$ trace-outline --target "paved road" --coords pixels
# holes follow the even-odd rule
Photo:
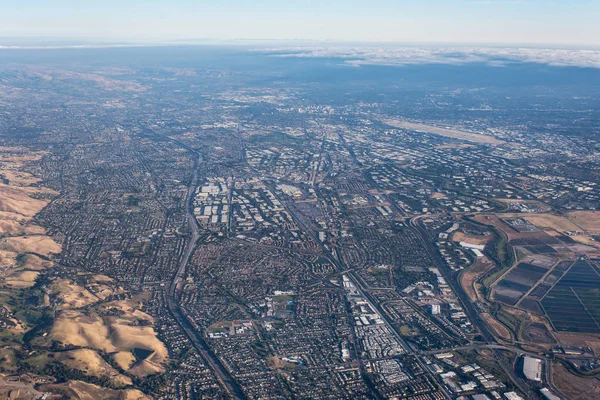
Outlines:
[[[386,316],[374,300],[363,289],[358,280],[354,275],[352,271],[343,266],[339,260],[335,257],[331,253],[318,238],[314,232],[310,230],[298,216],[294,212],[277,194],[274,187],[267,186],[288,212],[299,227],[306,233],[312,237],[315,242],[319,245],[324,255],[331,261],[338,271],[339,273],[346,274],[356,288],[369,304],[373,310],[377,310],[381,318],[397,339],[407,351],[407,354],[413,354],[410,347],[409,347],[401,336],[394,328]],[[424,365],[418,357],[416,360],[425,373],[431,376],[430,370]],[[439,387],[444,394],[446,398],[450,399],[451,397],[444,387],[440,385]]]
[[[458,297],[470,321],[476,326],[488,345],[492,345],[497,343],[494,337],[490,332],[486,324],[481,318],[475,306],[470,300],[454,276],[449,273],[439,254],[427,236],[426,232],[419,223],[419,217],[414,217],[410,219],[410,226],[414,228],[419,235],[425,247],[427,248],[438,268],[454,292]],[[538,398],[532,389],[516,375],[513,365],[509,364],[498,348],[490,346],[489,348],[500,366],[516,387],[529,398]]]
[[[182,146],[196,155],[194,175],[188,188],[186,204],[188,225],[190,230],[190,236],[180,260],[178,268],[171,281],[167,301],[168,308],[196,349],[203,357],[221,385],[227,392],[232,399],[244,399],[245,397],[238,385],[211,350],[204,340],[202,333],[197,330],[181,308],[178,300],[180,291],[184,283],[187,265],[201,236],[196,218],[193,214],[193,203],[194,195],[198,184],[202,158],[199,153],[178,141],[174,141]]]

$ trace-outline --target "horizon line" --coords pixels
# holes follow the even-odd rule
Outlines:
[[[53,37],[43,36],[0,36],[0,50],[21,49],[81,49],[131,47],[162,47],[182,45],[193,45],[226,44],[233,45],[279,43],[295,43],[341,45],[370,45],[393,46],[432,46],[447,47],[452,46],[465,47],[469,46],[519,48],[558,49],[600,50],[600,45],[582,44],[565,44],[534,42],[483,42],[439,41],[391,41],[322,39],[282,38],[167,38],[134,38],[121,40],[104,38],[86,37],[75,39],[58,36]]]

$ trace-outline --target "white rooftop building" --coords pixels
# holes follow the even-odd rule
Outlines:
[[[547,388],[542,388],[540,391],[543,397],[548,400],[562,400],[562,398],[558,396],[553,393]]]
[[[525,356],[524,359],[523,369],[523,373],[527,379],[534,381],[541,382],[542,368],[541,360],[533,357]]]

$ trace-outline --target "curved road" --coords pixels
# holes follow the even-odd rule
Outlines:
[[[494,346],[497,342],[485,323],[481,318],[475,307],[455,278],[447,270],[441,257],[430,241],[427,238],[427,234],[423,228],[419,223],[419,219],[423,216],[418,216],[410,219],[409,224],[418,234],[423,244],[427,248],[439,270],[443,275],[455,294],[456,294],[466,314],[470,320],[478,329],[480,333],[485,340],[487,346],[492,352],[499,365],[517,388],[529,398],[538,398],[529,385],[519,378],[516,374],[513,366],[508,364],[504,357],[499,351],[501,347]],[[544,356],[542,360],[546,360]],[[540,356],[535,357],[540,358]]]

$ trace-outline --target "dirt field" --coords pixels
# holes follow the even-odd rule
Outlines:
[[[523,335],[525,339],[529,342],[537,344],[544,344],[549,345],[556,344],[556,341],[548,328],[545,324],[538,323],[534,323],[528,325],[523,331]]]
[[[595,252],[596,256],[600,254],[600,242],[599,242],[588,236],[572,236],[571,238],[575,241],[579,243],[578,247],[569,246],[574,252],[578,253],[591,252]]]
[[[482,236],[468,235],[462,232],[457,231],[452,234],[451,239],[455,242],[466,242],[470,244],[480,245],[484,245],[488,243],[492,237],[490,235],[486,236]]]
[[[35,400],[43,397],[43,393],[34,388],[33,384],[29,383],[18,382],[10,381],[6,378],[0,375],[0,399],[31,400]]]
[[[585,212],[576,212],[570,213],[569,219],[563,216],[559,216],[550,214],[529,214],[524,218],[553,237],[556,236],[566,234],[569,232],[586,232],[590,228],[596,227],[600,222],[600,213],[593,213]],[[600,249],[600,243],[596,241],[590,236],[585,234],[581,235],[569,236],[576,242],[580,243],[579,247],[568,246],[573,252],[592,252]],[[500,217],[511,217],[519,214],[501,214]],[[584,226],[578,225],[583,222]],[[577,225],[574,221],[578,221]],[[589,231],[592,232],[591,228]]]
[[[571,222],[567,218],[550,214],[531,214],[525,216],[525,219],[531,223],[539,228],[546,229],[551,229],[561,233],[564,233],[570,231],[580,231],[579,227]]]
[[[588,232],[600,232],[600,211],[576,211],[567,213],[567,218],[582,229]]]
[[[555,336],[560,343],[565,346],[588,346],[596,350],[596,354],[600,354],[600,335],[596,335],[577,333],[560,332],[556,332]]]
[[[477,260],[474,265],[464,272],[462,273],[460,281],[461,285],[471,300],[471,301],[476,302],[480,300],[474,286],[475,282],[488,271],[492,269],[495,266],[486,257],[485,260]]]
[[[557,216],[550,214],[529,214],[505,213],[494,215],[478,215],[472,218],[479,223],[493,226],[502,231],[508,236],[509,240],[529,238],[537,238],[542,239],[551,237],[558,237],[569,231],[583,231],[566,218],[561,216]],[[596,254],[600,253],[600,242],[594,241],[590,236],[584,235],[570,236],[577,243],[567,244],[563,245],[563,250],[578,253],[592,253]],[[518,232],[499,218],[524,218],[542,230],[539,232]]]
[[[481,316],[482,318],[491,329],[495,337],[507,341],[511,341],[513,337],[508,329],[494,318],[493,316],[487,313],[482,313]]]
[[[394,119],[386,119],[381,121],[394,127],[429,133],[478,143],[482,143],[494,145],[500,145],[506,142],[496,139],[492,136],[462,131],[456,129],[446,128],[423,124],[415,123]]]
[[[600,398],[600,379],[596,378],[582,378],[569,373],[561,363],[552,363],[552,380],[554,384],[568,400],[595,400]]]

